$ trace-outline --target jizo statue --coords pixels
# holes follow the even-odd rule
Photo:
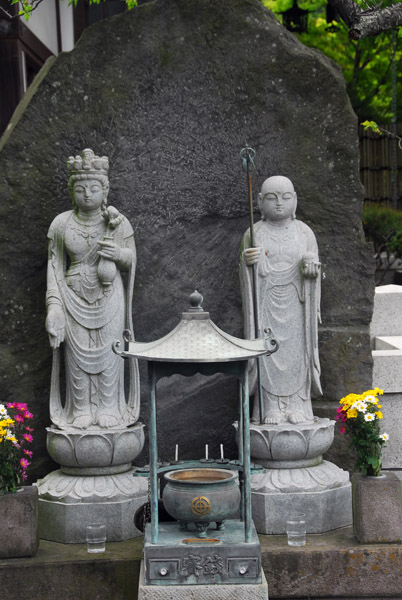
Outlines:
[[[263,414],[260,421],[258,401],[255,397],[252,420],[256,423],[277,424],[288,422],[294,424],[314,421],[311,398],[322,394],[320,382],[320,368],[318,351],[317,328],[320,317],[320,265],[315,235],[307,225],[295,218],[297,196],[291,181],[287,177],[275,176],[269,178],[263,183],[258,203],[262,218],[254,227],[255,248],[250,248],[250,233],[248,229],[243,238],[240,274],[245,324],[245,336],[250,339],[254,338],[254,320],[252,296],[251,265],[256,264],[260,329],[270,328],[279,345],[278,351],[268,358],[260,359],[261,378],[263,397]],[[257,370],[254,364],[251,373],[251,393],[256,389]]]
[[[124,379],[124,361],[112,352],[112,343],[120,338],[124,329],[132,330],[132,298],[135,274],[136,256],[133,230],[128,220],[113,207],[106,206],[109,188],[108,173],[108,158],[96,156],[92,150],[87,149],[79,156],[68,158],[69,188],[72,199],[73,209],[58,215],[51,224],[48,234],[49,244],[47,287],[47,312],[46,327],[53,352],[53,363],[50,402],[51,421],[60,428],[104,428],[109,429],[125,427],[136,422],[139,415],[139,386],[138,365],[135,359],[129,359],[129,399],[125,398]],[[60,347],[64,348],[66,393],[63,402],[60,391]]]

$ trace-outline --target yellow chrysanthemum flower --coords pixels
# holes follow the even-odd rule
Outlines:
[[[381,411],[376,411],[375,414],[378,418],[378,419],[382,419],[383,417],[383,415]]]
[[[368,390],[363,394],[366,395],[371,395],[375,396],[384,394],[383,393],[383,390],[376,387],[376,388],[369,390]]]
[[[358,412],[356,408],[352,409],[349,409],[347,412],[347,418],[356,418],[358,414]]]
[[[354,394],[352,393],[348,395],[340,400],[340,404],[341,404],[346,408],[350,407],[355,402],[361,399],[360,395]]]

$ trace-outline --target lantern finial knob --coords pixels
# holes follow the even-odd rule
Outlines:
[[[189,299],[190,303],[190,312],[203,312],[203,309],[201,305],[203,301],[203,296],[196,290],[190,295]]]

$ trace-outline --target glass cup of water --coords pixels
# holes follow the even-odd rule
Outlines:
[[[286,522],[286,530],[288,542],[288,546],[304,546],[306,543],[306,521],[305,514],[299,514],[301,513],[290,516]]]
[[[87,549],[88,553],[101,553],[105,551],[106,533],[106,525],[99,523],[92,523],[87,525],[86,530]]]

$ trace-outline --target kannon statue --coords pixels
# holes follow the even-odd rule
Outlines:
[[[108,174],[109,165],[107,157],[98,157],[91,149],[85,149],[81,155],[68,158],[69,186],[73,209],[58,215],[51,224],[48,232],[49,244],[46,304],[47,308],[46,327],[53,352],[53,361],[50,398],[50,411],[52,422],[60,428],[121,428],[137,422],[139,414],[139,377],[137,360],[129,358],[127,365],[129,397],[125,397],[125,362],[112,351],[112,343],[121,338],[125,328],[133,332],[132,315],[132,301],[136,262],[136,253],[133,230],[128,220],[115,208],[107,205],[109,187]],[[63,401],[60,389],[60,351],[62,347],[64,351],[65,375],[65,397]]]
[[[275,176],[264,181],[259,198],[259,207],[262,218],[254,227],[255,247],[250,249],[250,231],[246,232],[243,238],[240,271],[245,329],[245,336],[250,339],[254,338],[254,321],[252,291],[252,272],[251,265],[256,264],[257,283],[257,295],[259,307],[260,329],[270,328],[279,345],[278,351],[268,358],[260,359],[263,396],[263,414],[260,421],[259,404],[256,397],[254,403],[252,421],[256,423],[277,424],[288,422],[293,424],[314,422],[311,398],[321,395],[317,329],[320,318],[320,264],[316,239],[311,229],[295,217],[297,198],[292,182],[287,177]],[[255,391],[257,375],[256,364],[251,371],[251,392]]]

